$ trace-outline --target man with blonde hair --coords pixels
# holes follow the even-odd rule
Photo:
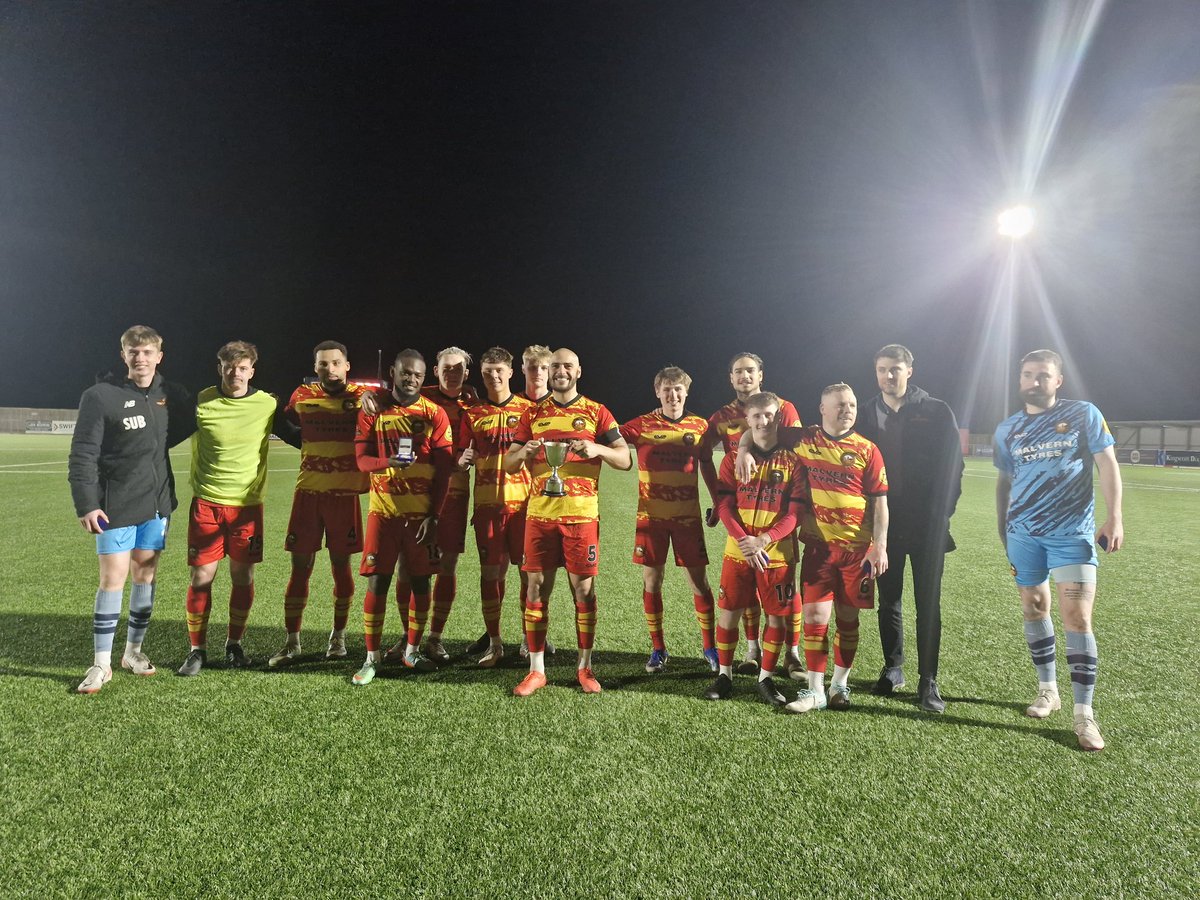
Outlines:
[[[79,524],[95,537],[99,564],[99,586],[95,596],[93,623],[93,662],[77,689],[80,694],[95,694],[111,679],[111,654],[126,582],[132,577],[126,645],[120,665],[136,675],[151,676],[157,671],[141,648],[153,608],[157,567],[165,542],[169,518],[177,505],[168,447],[185,437],[191,401],[183,387],[165,381],[157,369],[163,357],[161,336],[151,327],[138,324],[126,330],[119,341],[123,370],[103,374],[81,397],[68,463],[68,479]]]

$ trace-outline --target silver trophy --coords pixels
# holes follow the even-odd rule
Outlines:
[[[562,497],[566,495],[565,485],[558,473],[558,468],[565,464],[570,446],[567,442],[557,442],[551,441],[543,443],[547,464],[551,467],[551,473],[544,484],[542,495],[548,497]]]

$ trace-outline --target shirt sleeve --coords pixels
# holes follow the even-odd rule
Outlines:
[[[866,462],[866,467],[863,474],[863,487],[865,495],[880,495],[888,493],[888,486],[886,473],[881,452],[874,444],[870,444]]]
[[[68,463],[68,479],[77,516],[82,517],[93,510],[101,508],[102,492],[99,477],[99,462],[105,427],[102,401],[94,393],[86,392],[82,396],[72,440]]]
[[[532,440],[532,423],[533,413],[536,407],[531,406],[522,413],[512,440],[512,444],[518,444],[522,445]]]
[[[597,442],[609,446],[623,440],[618,424],[608,409],[601,405],[598,412],[596,426]]]
[[[1093,454],[1098,453],[1116,443],[1103,416],[1097,407],[1089,403],[1087,407],[1087,437],[1089,451]]]
[[[355,446],[356,462],[358,470],[364,472],[377,472],[390,467],[390,463],[387,457],[378,456],[379,449],[374,430],[377,415],[369,415],[365,411],[359,410],[356,428]]]

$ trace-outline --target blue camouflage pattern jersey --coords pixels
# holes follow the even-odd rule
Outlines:
[[[1012,487],[1006,522],[1006,533],[1043,537],[1085,536],[1090,540],[1095,528],[1094,516],[1093,455],[1116,443],[1101,413],[1091,402],[1059,399],[1050,409],[1034,414],[1019,412],[1006,419],[997,427],[994,437],[994,466],[1011,479]]]

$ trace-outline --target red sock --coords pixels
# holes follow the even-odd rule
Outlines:
[[[232,642],[240,642],[244,635],[249,614],[254,598],[254,585],[253,583],[246,585],[231,585],[230,609],[228,631],[228,640]]]
[[[284,606],[285,620],[285,629],[289,634],[301,632],[303,615],[308,600],[311,569],[299,570],[293,568],[285,590]]]
[[[732,666],[735,652],[738,641],[738,631],[736,625],[732,628],[724,628],[718,624],[715,629],[715,637],[719,663],[723,666]]]
[[[714,603],[711,589],[706,589],[703,594],[694,594],[693,598],[696,618],[701,630],[704,650],[712,649],[715,645],[714,622]]]
[[[544,651],[549,616],[548,611],[544,602],[526,601],[523,617],[528,650],[532,653]]]
[[[202,588],[188,587],[186,598],[186,618],[190,641],[193,647],[204,647],[206,643],[206,637],[207,623],[211,608],[211,584]]]
[[[401,616],[402,628],[407,632],[409,611],[412,601],[412,590],[410,582],[402,581],[397,581],[396,585],[395,594],[396,604]]]
[[[653,649],[658,650],[665,650],[662,626],[663,612],[662,592],[651,592],[643,590],[643,604],[645,617]]]
[[[827,667],[828,651],[828,624],[819,625],[806,622],[803,626],[806,667],[809,671],[824,673]]]
[[[763,634],[763,652],[761,666],[762,672],[773,673],[779,656],[782,649],[785,633],[785,626],[772,626],[769,622]]]
[[[449,615],[456,593],[456,576],[443,574],[437,576],[433,594],[433,613],[430,628],[431,633],[440,635],[443,631]]]
[[[593,646],[597,607],[594,595],[588,599],[576,602],[576,626],[578,646],[580,650],[590,650]]]
[[[851,668],[855,657],[859,640],[859,625],[858,620],[847,620],[837,619],[837,629],[834,641],[834,659],[836,665],[846,668]]]
[[[481,578],[480,583],[482,613],[488,635],[495,640],[500,638],[500,624],[504,584],[502,580],[490,580]]]
[[[331,565],[334,587],[334,603],[333,630],[343,631],[346,627],[348,618],[349,607],[354,594],[354,581],[349,560],[344,563]]]
[[[749,607],[744,611],[743,616],[744,630],[747,641],[758,641],[760,636],[760,621],[761,611],[759,607]]]
[[[414,646],[419,645],[424,632],[429,613],[430,603],[430,596],[427,592],[423,594],[413,591],[408,613],[407,642]]]
[[[379,651],[387,605],[386,593],[380,596],[368,589],[365,595],[363,607],[364,619],[365,644],[368,651]]]

